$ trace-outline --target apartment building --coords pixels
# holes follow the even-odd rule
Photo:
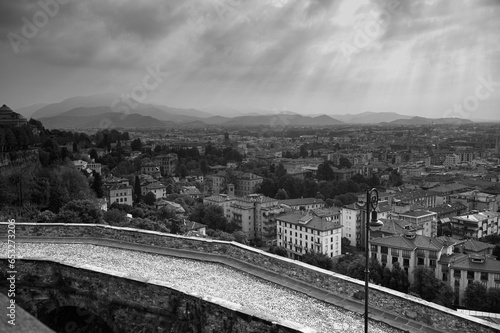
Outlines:
[[[158,199],[166,197],[166,186],[158,182],[151,182],[153,183],[148,183],[143,186],[142,184],[141,187],[141,195],[143,196],[147,195],[147,193],[151,192],[155,195],[156,199]]]
[[[437,237],[437,213],[432,211],[424,210],[416,210],[410,211],[402,214],[398,214],[399,218],[421,227],[423,227],[423,235],[429,237]]]
[[[451,184],[439,186],[432,188],[431,191],[436,194],[436,201],[437,205],[440,205],[446,203],[450,203],[450,198],[452,195],[467,191],[471,188],[470,187],[462,184],[456,183],[452,184]]]
[[[500,233],[499,222],[500,213],[496,212],[479,212],[457,216],[450,218],[449,225],[454,236],[462,237],[481,238],[490,235]]]
[[[229,205],[229,209],[231,217],[231,221],[236,222],[249,239],[259,238],[269,243],[276,239],[276,217],[285,212],[285,210],[279,203],[277,199],[270,198],[260,194],[252,194],[242,197],[235,197]]]
[[[290,213],[277,217],[277,245],[286,248],[289,258],[298,259],[306,253],[312,251],[324,254],[330,257],[335,257],[341,254],[341,248],[342,226],[339,221],[329,220],[325,217],[320,217],[311,212],[298,211]]]
[[[103,188],[104,195],[108,201],[110,205],[115,202],[132,206],[133,202],[132,195],[132,186],[123,184],[119,184],[115,185],[107,186]]]
[[[342,237],[346,237],[351,241],[351,245],[361,248],[365,248],[366,238],[365,234],[366,230],[366,206],[365,202],[358,202],[353,204],[344,206],[341,210],[341,220],[343,225],[342,232]],[[381,202],[377,208],[378,219],[383,219],[388,218],[391,211],[391,208],[387,202]]]
[[[224,171],[211,176],[210,178],[206,178],[212,180],[211,188],[214,194],[219,194],[224,191],[228,191],[228,194],[230,194],[227,187],[228,184],[234,184],[234,195],[240,197],[248,195],[253,193],[255,187],[263,181],[263,177],[261,177],[251,173],[247,173],[239,171],[232,171],[230,174]]]
[[[203,203],[206,205],[215,205],[219,206],[223,209],[224,213],[224,215],[229,221],[232,217],[231,212],[231,204],[234,202],[235,198],[224,194],[219,194],[221,195],[214,195],[203,199]]]
[[[495,260],[488,255],[491,251],[491,247],[487,244],[472,240],[459,240],[448,237],[433,238],[419,235],[410,232],[404,235],[371,239],[370,244],[370,256],[378,260],[382,266],[391,269],[397,261],[406,272],[411,283],[414,279],[414,269],[419,266],[424,266],[433,270],[436,277],[449,285],[455,292],[455,305],[463,305],[464,294],[468,285],[474,282],[480,282],[486,288],[500,288],[500,261]]]
[[[445,246],[445,241],[439,239],[416,234],[411,231],[403,235],[398,235],[379,238],[374,238],[370,240],[370,257],[377,259],[382,266],[392,269],[394,263],[398,262],[408,275],[410,282],[413,282],[413,274],[416,267],[421,265],[436,269],[438,261]]]
[[[420,190],[412,190],[408,191],[404,191],[396,192],[393,197],[393,206],[394,210],[403,213],[408,210],[410,210],[412,205],[419,205],[428,208],[436,206],[436,194],[430,191]]]
[[[153,160],[154,164],[158,166],[159,166],[161,174],[164,175],[169,175],[174,173],[178,160],[178,155],[174,153],[169,154],[156,156]]]
[[[466,205],[469,210],[484,210],[496,212],[499,207],[496,195],[486,193],[475,190],[476,191],[462,192],[464,193],[455,194],[450,196],[450,202],[460,202],[465,205]]]
[[[142,165],[141,166],[141,170],[140,170],[142,174],[146,174],[151,176],[155,178],[159,178],[161,175],[160,171],[160,167],[157,164],[153,163],[146,163]]]

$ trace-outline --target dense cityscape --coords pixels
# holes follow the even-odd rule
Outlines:
[[[385,226],[372,231],[370,243],[372,282],[448,306],[499,312],[500,263],[494,259],[500,254],[499,201],[500,197],[499,170],[500,147],[497,123],[482,123],[408,126],[386,125],[345,125],[321,127],[224,127],[188,128],[176,130],[154,129],[87,129],[81,132],[45,129],[39,121],[26,119],[4,106],[1,112],[16,115],[19,122],[14,125],[4,122],[0,134],[2,149],[2,220],[12,218],[19,222],[99,223],[240,242],[363,280],[364,234],[367,190],[376,187],[380,193],[378,213]]]

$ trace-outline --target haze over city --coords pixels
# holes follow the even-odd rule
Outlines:
[[[23,1],[2,1],[0,60],[3,78],[0,84],[0,101],[15,109],[38,103],[55,103],[70,97],[108,92],[131,94],[151,71],[158,73],[156,82],[152,79],[143,102],[210,111],[225,108],[240,109],[288,110],[304,114],[352,114],[364,112],[390,112],[427,117],[457,117],[475,119],[497,119],[500,102],[500,47],[498,43],[500,32],[500,1],[378,1],[360,0],[338,1],[312,1],[276,0],[254,2],[213,0],[191,1],[83,1],[36,2]],[[469,110],[458,111],[452,107],[469,102]],[[41,3],[53,4],[44,9]]]

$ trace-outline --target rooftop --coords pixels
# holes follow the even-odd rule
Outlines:
[[[284,204],[288,206],[308,205],[313,204],[324,204],[324,201],[321,199],[319,199],[311,197],[312,198],[304,198],[292,199],[280,200],[280,203]]]
[[[437,251],[441,250],[444,244],[442,240],[435,238],[419,235],[414,235],[414,238],[410,238],[405,236],[400,235],[396,235],[387,237],[375,238],[370,241],[371,244],[390,247],[413,250],[416,249],[425,249],[430,250]]]
[[[275,218],[280,221],[302,226],[305,226],[312,229],[321,231],[325,231],[337,229],[343,227],[339,223],[335,223],[327,220],[323,218],[317,217],[313,215],[297,213],[298,212],[294,212]]]

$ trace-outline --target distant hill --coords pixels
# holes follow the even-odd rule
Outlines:
[[[102,94],[89,96],[78,96],[69,98],[57,103],[48,104],[36,111],[32,116],[32,117],[37,119],[47,117],[58,115],[73,109],[81,107],[91,107],[110,106],[116,98],[120,98],[118,94],[111,93]]]
[[[393,112],[364,112],[359,114],[333,115],[334,118],[346,123],[357,124],[366,124],[375,123],[373,124],[384,122],[390,122],[401,119],[409,119],[413,117],[409,116],[403,115]]]
[[[471,120],[458,118],[439,118],[435,119],[419,117],[413,117],[409,119],[401,119],[395,120],[391,122],[388,122],[388,124],[395,125],[429,125],[436,124],[434,125],[449,124],[468,124],[473,123]]]
[[[221,124],[225,126],[235,126],[239,125],[250,126],[322,126],[343,124],[343,122],[325,115],[316,117],[309,117],[296,114],[295,115],[279,114],[277,115],[247,116],[245,116],[232,118]]]
[[[205,118],[201,119],[205,124],[212,125],[220,125],[230,120],[231,118],[219,116],[212,116],[214,117]]]
[[[127,128],[143,128],[166,127],[172,127],[176,124],[172,122],[161,121],[155,118],[148,116],[144,116],[137,114],[130,114],[128,115],[115,112],[111,112],[111,108],[108,107],[108,112],[104,112],[107,107],[100,107],[96,108],[77,108],[56,116],[50,117],[39,118],[45,127],[51,129],[55,128],[64,129],[104,128],[110,127]]]
[[[66,99],[58,103],[44,105],[33,113],[32,117],[37,119],[60,115],[71,110],[75,112],[100,112],[97,110],[101,110],[105,113],[110,111],[105,109],[115,105],[117,100],[120,100],[120,95],[115,93],[107,93],[98,95],[86,96],[79,96]],[[188,109],[174,108],[161,105],[145,104],[132,100],[134,107],[125,104],[121,102],[115,106],[117,110],[110,110],[117,111],[129,114],[138,114],[155,118],[166,121],[183,122],[197,121],[201,117],[208,117],[212,116],[211,114],[193,109]],[[89,108],[101,108],[92,110]]]

